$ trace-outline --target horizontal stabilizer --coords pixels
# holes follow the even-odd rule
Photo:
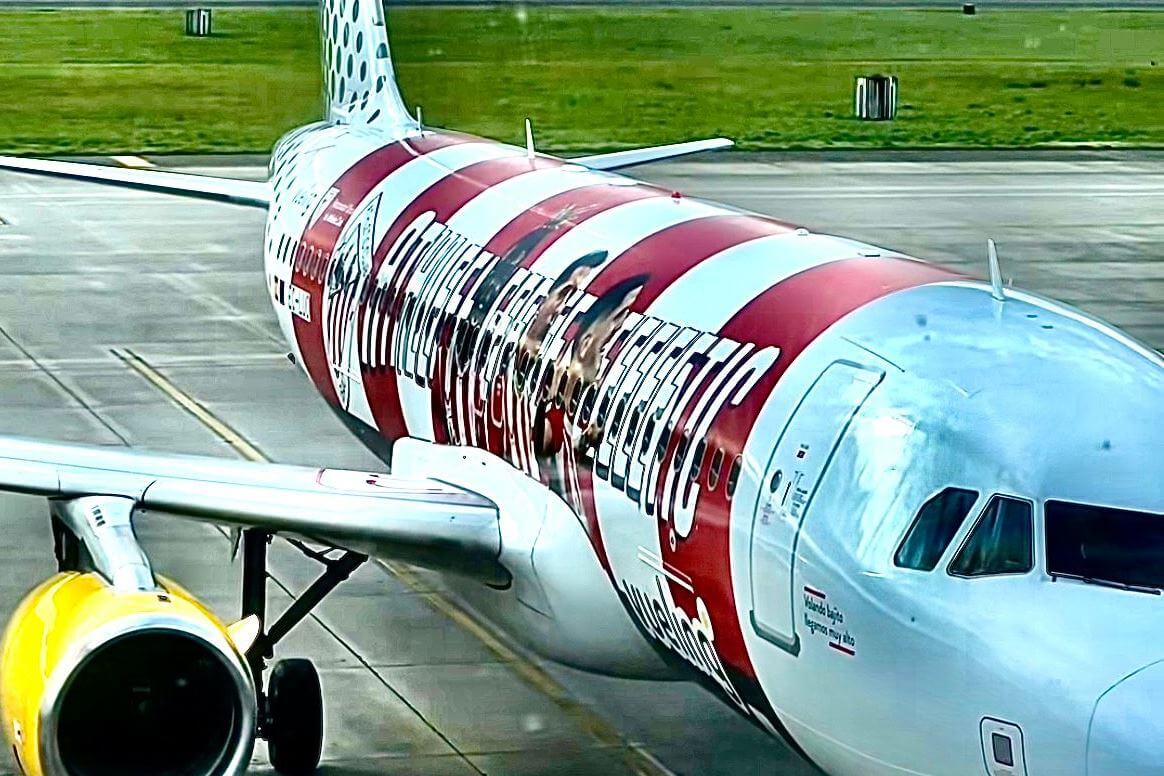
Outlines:
[[[255,207],[267,208],[271,199],[271,189],[267,182],[238,180],[152,170],[133,169],[80,163],[4,156],[0,156],[0,168],[56,177],[91,181],[117,186],[159,192]]]
[[[702,140],[657,146],[575,158],[569,161],[597,170],[612,170],[679,157],[701,152],[729,148],[735,144],[732,140],[725,138],[714,138]]]

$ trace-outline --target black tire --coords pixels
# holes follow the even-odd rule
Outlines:
[[[304,776],[315,772],[320,762],[323,738],[323,704],[321,686],[318,674],[312,663],[305,659],[289,659],[280,661],[273,667],[269,681],[267,699],[268,722],[267,738],[269,759],[276,772],[289,776]]]

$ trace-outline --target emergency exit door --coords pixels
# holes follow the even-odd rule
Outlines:
[[[884,376],[881,370],[838,360],[828,367],[814,383],[786,425],[767,464],[760,487],[752,525],[751,550],[752,626],[760,636],[794,655],[799,654],[800,642],[793,618],[793,570],[797,539],[818,485],[839,442],[857,411]]]

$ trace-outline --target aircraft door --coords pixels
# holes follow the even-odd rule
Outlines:
[[[881,370],[837,360],[824,371],[801,401],[782,432],[764,472],[754,513],[751,540],[751,558],[752,626],[760,636],[794,655],[799,654],[800,642],[793,620],[793,587],[792,572],[798,536],[816,489],[842,436],[856,412],[885,375]]]

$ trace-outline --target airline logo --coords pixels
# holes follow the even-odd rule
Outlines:
[[[675,603],[667,586],[656,576],[653,592],[644,591],[623,579],[622,591],[639,621],[648,629],[652,636],[678,654],[717,685],[729,699],[745,714],[751,710],[731,683],[714,643],[714,632],[709,614],[702,599],[696,598],[696,617],[690,617]]]

